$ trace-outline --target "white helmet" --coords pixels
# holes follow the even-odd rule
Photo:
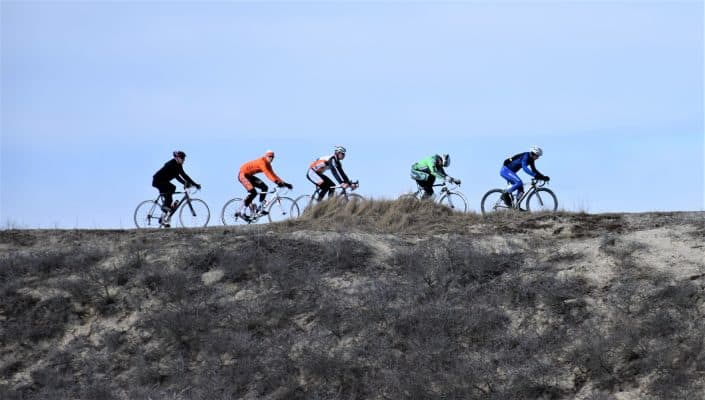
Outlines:
[[[530,149],[530,152],[540,157],[543,153],[543,151],[540,147],[536,146],[532,146]]]
[[[334,149],[334,153],[340,152],[344,154],[346,153],[346,148],[342,146],[338,145],[335,145],[333,151]]]
[[[450,158],[449,154],[445,153],[447,154],[443,154],[441,158],[442,160],[443,167],[449,167],[450,165]]]

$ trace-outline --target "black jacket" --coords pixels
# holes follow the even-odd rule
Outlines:
[[[180,183],[184,184],[187,182],[192,185],[197,185],[184,171],[182,165],[178,163],[174,158],[164,164],[162,168],[153,175],[153,180],[156,182],[168,182],[173,179],[177,179]]]

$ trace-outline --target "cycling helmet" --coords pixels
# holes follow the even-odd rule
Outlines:
[[[178,157],[184,159],[185,159],[186,155],[183,151],[177,150],[178,151],[174,151],[173,154],[174,157]]]
[[[450,158],[449,154],[445,153],[447,154],[443,154],[441,158],[442,158],[442,161],[443,167],[449,167],[450,165]]]
[[[346,148],[342,146],[338,145],[337,145],[335,146],[334,147],[334,153],[340,152],[344,154],[346,153]]]
[[[267,150],[264,155],[266,157],[270,156],[273,157],[275,156],[274,152],[271,150]]]
[[[540,157],[543,153],[543,151],[540,147],[536,146],[532,146],[530,149],[530,152]]]

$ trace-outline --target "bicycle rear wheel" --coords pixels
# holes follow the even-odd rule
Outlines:
[[[468,206],[467,201],[462,193],[458,192],[448,192],[443,195],[439,200],[439,204],[446,206],[453,210],[461,212],[467,212],[467,208]]]
[[[501,197],[504,192],[502,189],[492,189],[486,193],[483,197],[481,201],[481,210],[482,214],[497,212],[503,212],[511,210],[512,208],[507,206],[504,202]]]
[[[207,205],[203,200],[192,198],[180,207],[179,218],[182,227],[206,227],[210,217],[210,211]]]
[[[158,203],[153,200],[145,200],[136,207],[134,214],[134,223],[137,228],[160,228],[159,219],[162,214],[161,208]]]
[[[558,204],[557,198],[553,192],[549,189],[543,188],[538,188],[533,192],[529,195],[526,201],[526,206],[528,211],[534,211],[538,212],[543,211],[556,211]]]
[[[268,218],[269,222],[280,222],[291,218],[300,214],[298,207],[293,199],[286,197],[278,197],[271,202],[268,208]]]
[[[292,218],[298,218],[303,212],[315,203],[311,200],[314,198],[310,195],[302,195],[295,199],[294,204],[290,212]]]
[[[250,223],[241,216],[235,215],[241,211],[243,204],[243,199],[239,198],[234,198],[226,202],[221,211],[221,222],[226,226],[241,225],[245,225]]]

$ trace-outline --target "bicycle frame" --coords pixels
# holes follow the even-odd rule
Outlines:
[[[444,183],[433,184],[432,187],[441,187],[439,195],[433,195],[438,199],[442,198],[442,194],[453,192],[457,189],[459,185],[454,184],[450,184],[447,182],[442,182]],[[425,192],[424,188],[417,182],[417,191],[412,194],[419,199],[422,199]],[[452,187],[448,186],[452,185]]]
[[[351,186],[358,186],[360,181],[355,181],[347,188],[345,188],[341,185],[332,186],[330,189],[335,191],[334,197],[345,197],[347,200],[347,191],[349,188],[352,192],[354,190]],[[311,199],[318,201],[318,197],[321,192],[320,186],[316,186],[311,196]],[[325,197],[326,195],[322,196]]]
[[[512,206],[512,208],[517,209],[519,208],[521,203],[531,195],[538,188],[545,186],[546,182],[547,181],[539,181],[535,179],[532,179],[528,189],[523,194],[516,202],[516,204]]]

